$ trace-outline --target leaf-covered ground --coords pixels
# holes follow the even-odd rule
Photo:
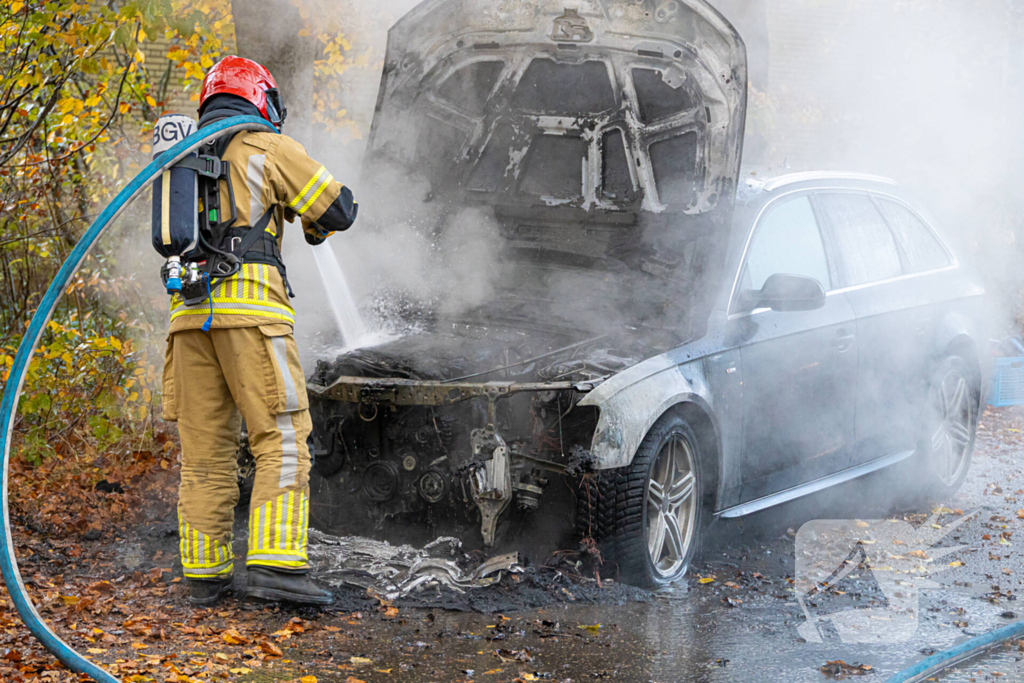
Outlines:
[[[1016,595],[1024,574],[1014,532],[1024,524],[1024,475],[1020,458],[1024,408],[986,412],[979,430],[978,449],[968,482],[955,500],[900,516],[918,525],[934,509],[944,525],[980,506],[984,507],[953,540],[969,547],[941,561],[950,567],[940,580],[949,589],[922,597],[921,630],[912,643],[857,648],[835,643],[816,646],[802,642],[796,629],[805,621],[792,592],[793,536],[800,520],[784,518],[715,533],[711,547],[684,586],[647,604],[630,601],[607,579],[603,587],[568,576],[564,568],[537,568],[518,583],[460,604],[451,595],[390,604],[354,590],[340,593],[338,605],[326,611],[277,609],[230,597],[218,609],[192,609],[184,599],[173,519],[177,470],[160,448],[122,468],[79,471],[62,479],[61,467],[15,471],[18,553],[27,587],[45,619],[72,645],[128,681],[239,681],[357,682],[586,680],[659,681],[745,681],[754,664],[777,680],[826,680],[821,669],[837,659],[885,675],[924,656],[924,644],[940,648],[1021,617]],[[0,604],[0,681],[75,681],[31,638],[4,594]],[[835,599],[859,607],[873,605],[879,595],[863,577],[846,585]],[[1002,674],[1013,663],[1000,660],[981,668]],[[445,606],[479,611],[447,612]],[[840,604],[817,606],[827,612]]]

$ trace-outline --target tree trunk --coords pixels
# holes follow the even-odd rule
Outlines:
[[[276,81],[288,111],[284,132],[309,148],[313,140],[311,110],[313,95],[314,62],[318,55],[317,43],[314,37],[300,37],[299,33],[305,26],[298,10],[287,0],[231,0],[239,55],[258,62],[270,70]]]

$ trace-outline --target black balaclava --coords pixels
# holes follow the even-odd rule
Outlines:
[[[229,94],[218,94],[205,101],[200,109],[199,129],[201,129],[214,123],[227,118],[239,116],[253,116],[259,118],[264,118],[256,106],[241,97]],[[215,144],[215,153],[218,157],[222,157],[234,136],[221,137]]]

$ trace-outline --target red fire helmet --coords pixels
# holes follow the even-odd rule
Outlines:
[[[265,67],[254,61],[233,55],[224,58],[209,70],[203,82],[200,97],[200,109],[209,98],[219,94],[229,94],[239,96],[256,106],[262,116],[279,129],[283,123],[287,112],[283,106],[276,82],[270,72]]]

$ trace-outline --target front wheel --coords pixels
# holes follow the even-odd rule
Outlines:
[[[649,588],[656,588],[679,580],[685,573],[695,551],[699,546],[703,511],[703,484],[700,447],[693,428],[680,416],[671,413],[662,417],[645,437],[631,465],[624,470],[615,504],[616,534],[616,552],[623,581]]]
[[[918,451],[923,457],[927,493],[944,500],[955,494],[965,480],[973,451],[979,415],[980,393],[977,375],[965,360],[956,355],[944,360],[934,375],[930,385],[924,420],[925,428]]]

